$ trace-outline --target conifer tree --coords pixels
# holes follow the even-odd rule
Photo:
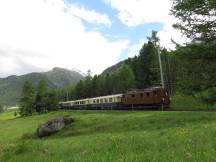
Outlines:
[[[21,116],[27,116],[32,115],[32,113],[36,111],[34,103],[35,103],[35,92],[33,84],[31,80],[27,80],[24,84],[22,89],[21,96],[19,103],[19,112]]]
[[[47,95],[46,106],[47,111],[52,111],[60,109],[59,108],[59,104],[57,103],[59,103],[58,99],[57,94],[55,91],[51,91],[53,92],[49,92]]]
[[[37,90],[36,101],[35,99],[36,110],[37,112],[42,113],[47,111],[47,81],[45,80],[41,80],[38,85]]]

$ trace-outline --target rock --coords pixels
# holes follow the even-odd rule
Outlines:
[[[68,117],[57,117],[59,118],[52,119],[50,120],[38,127],[37,132],[38,137],[43,137],[48,136],[55,133],[59,131],[67,125],[73,122],[74,120],[72,118]]]

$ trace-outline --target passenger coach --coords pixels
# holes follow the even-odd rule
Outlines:
[[[78,109],[83,110],[81,109],[92,110],[110,110],[131,109],[148,109],[165,107],[169,107],[170,100],[169,97],[168,93],[164,88],[158,87],[151,87],[153,88],[149,88],[141,90],[133,89],[135,90],[129,90],[127,93],[123,94],[119,94],[103,96],[93,98],[89,98],[77,100],[62,102],[60,102],[60,104],[61,108],[66,109]]]

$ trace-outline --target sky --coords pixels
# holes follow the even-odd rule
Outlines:
[[[174,49],[175,45],[171,43],[171,38],[180,43],[184,43],[185,39],[180,32],[172,28],[172,24],[177,21],[170,14],[170,9],[172,5],[171,0],[0,0],[0,77],[6,77],[10,75],[20,75],[32,72],[38,72],[47,71],[55,67],[60,67],[70,69],[78,69],[85,73],[89,70],[94,74],[99,74],[108,67],[113,65],[122,60],[138,55],[140,49],[150,35],[152,30],[158,31],[161,46],[170,49]]]

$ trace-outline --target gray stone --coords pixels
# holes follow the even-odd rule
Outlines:
[[[55,133],[59,131],[67,125],[73,122],[74,120],[72,118],[68,117],[57,117],[59,118],[52,119],[50,120],[38,127],[37,132],[38,137],[43,137],[48,136]]]

